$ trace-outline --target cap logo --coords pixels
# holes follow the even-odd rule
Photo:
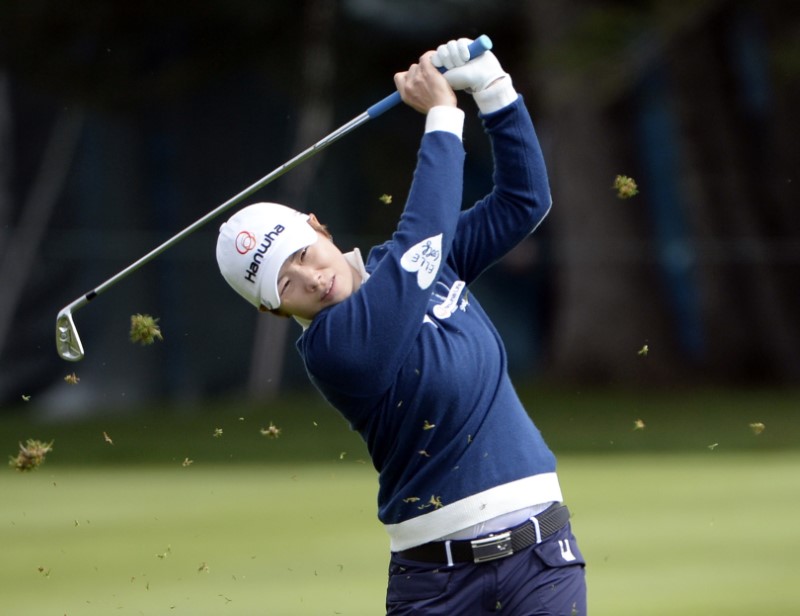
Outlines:
[[[250,282],[255,283],[259,268],[269,248],[277,238],[285,229],[284,225],[277,224],[273,230],[264,234],[263,240],[253,255],[252,260],[244,273],[244,278]],[[239,237],[237,235],[237,251]],[[253,250],[251,248],[247,250]]]
[[[248,231],[241,231],[237,236],[235,240],[235,246],[238,253],[244,255],[256,247],[256,238],[254,234]]]

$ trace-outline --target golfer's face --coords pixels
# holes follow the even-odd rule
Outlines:
[[[278,278],[278,287],[281,303],[280,308],[281,312],[307,319],[313,319],[322,309],[336,304],[348,298],[360,286],[360,279],[341,252],[330,239],[318,232],[318,239],[315,243],[297,251],[287,259],[279,271]]]

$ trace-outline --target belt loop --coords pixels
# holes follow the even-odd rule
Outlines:
[[[454,565],[451,548],[451,540],[446,540],[445,543],[445,549],[447,557],[447,563],[448,567],[450,567],[454,566]]]
[[[536,545],[540,544],[542,541],[540,526],[538,519],[534,516],[529,519],[533,524],[535,529],[536,539]]]

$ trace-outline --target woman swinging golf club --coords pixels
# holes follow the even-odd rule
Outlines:
[[[364,439],[379,477],[378,515],[390,537],[391,557],[386,605],[387,614],[586,614],[584,561],[571,530],[556,471],[555,458],[522,405],[510,381],[504,345],[468,285],[536,228],[552,205],[545,166],[530,117],[511,80],[491,51],[469,61],[468,38],[443,44],[394,78],[403,102],[426,115],[416,169],[404,211],[391,240],[372,248],[365,263],[358,249],[343,254],[316,218],[278,204],[260,203],[243,208],[221,226],[216,255],[223,276],[238,293],[261,310],[294,317],[304,329],[296,344],[312,382]],[[458,108],[454,89],[471,92],[492,146],[495,164],[493,191],[462,212],[463,148],[461,137],[465,113]]]

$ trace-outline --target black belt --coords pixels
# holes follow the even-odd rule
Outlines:
[[[397,555],[405,559],[431,563],[454,563],[471,562],[480,563],[507,557],[533,544],[540,543],[564,527],[568,523],[570,516],[568,508],[560,503],[556,503],[531,519],[510,530],[471,540],[456,540],[432,542],[399,552]]]

